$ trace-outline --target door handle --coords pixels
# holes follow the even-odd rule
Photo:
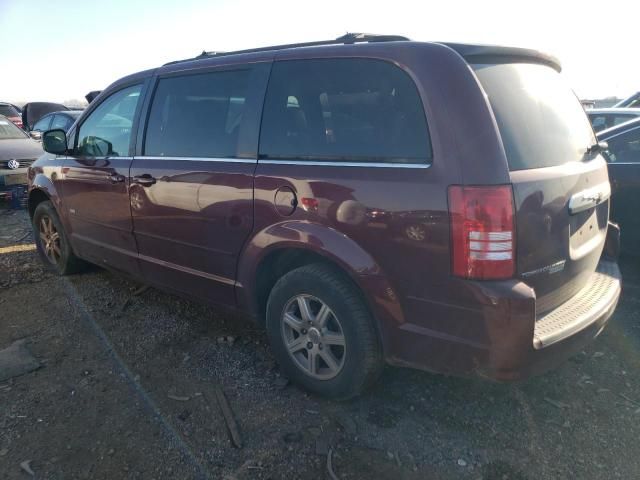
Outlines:
[[[146,187],[146,186],[150,186],[156,183],[156,179],[152,176],[149,174],[144,174],[137,176],[133,177],[132,182],[140,185]]]
[[[125,177],[123,175],[119,174],[113,174],[108,176],[109,180],[109,181],[114,184],[117,183],[121,183],[125,181]]]

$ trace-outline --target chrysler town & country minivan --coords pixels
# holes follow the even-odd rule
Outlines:
[[[285,374],[304,388],[334,398],[355,396],[375,380],[384,363],[460,375],[477,375],[501,381],[520,379],[553,367],[602,332],[620,296],[620,276],[616,261],[618,228],[608,222],[610,189],[606,163],[581,105],[563,81],[557,59],[533,50],[491,46],[416,42],[397,36],[349,35],[334,40],[203,55],[128,76],[114,83],[93,101],[68,133],[52,129],[43,135],[44,149],[56,157],[42,158],[30,170],[29,209],[41,258],[60,274],[70,274],[89,261],[171,292],[246,312],[265,327],[275,356]]]

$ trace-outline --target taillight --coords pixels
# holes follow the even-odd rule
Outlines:
[[[501,279],[513,277],[515,270],[515,238],[513,193],[511,185],[487,186],[455,186],[449,186],[449,208],[451,227],[451,240],[452,270],[454,275],[472,279]]]

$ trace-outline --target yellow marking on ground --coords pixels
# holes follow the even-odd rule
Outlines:
[[[36,250],[36,245],[34,244],[24,244],[22,245],[16,245],[5,247],[0,247],[0,254],[5,254],[19,252],[31,251]]]

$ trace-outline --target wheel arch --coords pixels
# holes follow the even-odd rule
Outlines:
[[[35,171],[35,175],[30,183],[28,194],[28,199],[27,203],[30,216],[32,217],[38,204],[44,201],[51,201],[60,216],[60,203],[61,201],[56,187],[49,176],[45,175],[43,172],[36,169]],[[61,215],[61,220],[65,223],[63,219]]]
[[[308,222],[290,221],[268,227],[254,235],[245,247],[241,255],[238,270],[237,302],[241,309],[248,311],[252,317],[262,324],[269,294],[275,283],[281,276],[298,267],[313,263],[322,263],[330,266],[350,280],[362,296],[364,302],[371,313],[383,347],[385,343],[385,331],[394,324],[403,323],[404,318],[400,304],[394,289],[376,261],[352,239],[340,232],[326,226]]]
[[[51,200],[50,196],[46,192],[46,191],[40,188],[34,188],[29,192],[27,205],[30,218],[33,219],[34,214],[37,207],[42,202]]]

